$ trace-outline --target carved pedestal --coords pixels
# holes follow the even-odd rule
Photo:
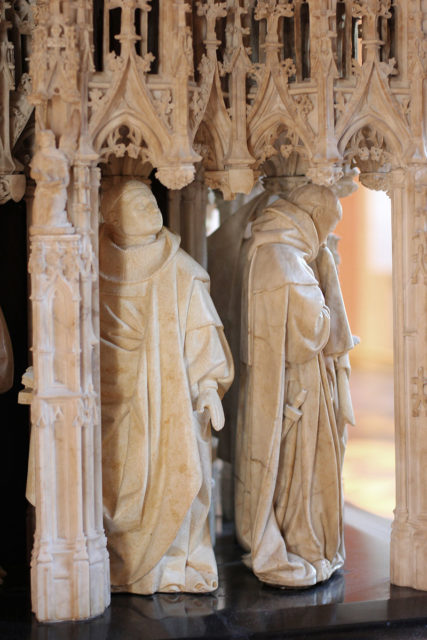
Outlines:
[[[54,235],[38,235],[32,238],[31,263],[34,345],[35,396],[31,408],[32,422],[35,436],[36,492],[36,530],[31,569],[33,609],[39,620],[77,619],[100,614],[109,602],[109,584],[108,559],[102,525],[102,499],[100,494],[95,495],[94,453],[98,447],[99,413],[95,391],[89,387],[82,393],[81,343],[85,333],[84,320],[81,316],[82,284],[81,280],[82,238],[79,234],[71,233]]]
[[[71,171],[64,155],[55,146],[53,133],[47,130],[43,135],[43,145],[34,158],[32,168],[37,184],[34,201],[30,264],[32,289],[34,394],[31,410],[34,449],[36,529],[31,565],[33,609],[39,620],[81,619],[101,614],[110,601],[109,564],[102,518],[101,445],[99,395],[99,329],[97,244],[99,169],[92,167],[92,158],[77,154]],[[67,211],[63,209],[67,199]]]

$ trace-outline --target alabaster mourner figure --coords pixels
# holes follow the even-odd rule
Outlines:
[[[242,299],[242,340],[239,413],[236,450],[236,524],[238,539],[248,553],[244,559],[260,580],[273,585],[295,587],[308,586],[327,579],[343,565],[341,469],[341,447],[332,398],[333,381],[329,380],[323,351],[330,341],[330,313],[318,282],[309,263],[315,259],[322,244],[341,216],[341,207],[335,195],[328,188],[307,185],[292,191],[287,200],[279,199],[265,209],[252,225]],[[343,352],[350,347],[344,343]]]
[[[221,323],[209,295],[209,280],[205,271],[179,247],[180,239],[163,227],[161,214],[149,188],[139,181],[131,180],[106,192],[102,202],[103,224],[100,231],[101,391],[102,401],[104,518],[111,564],[111,582],[115,590],[146,594],[157,592],[208,592],[217,588],[217,569],[210,538],[207,519],[211,496],[211,440],[209,419],[216,430],[224,425],[221,398],[232,382],[233,364]]]

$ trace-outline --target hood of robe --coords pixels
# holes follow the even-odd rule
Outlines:
[[[309,262],[315,258],[319,249],[319,243],[317,231],[311,216],[305,211],[296,205],[283,199],[278,199],[268,207],[264,211],[252,224],[252,238],[249,250],[249,258],[253,255],[256,248],[264,244],[278,243],[288,245],[302,252],[305,260]]]
[[[251,350],[252,320],[252,296],[258,292],[271,291],[290,284],[317,286],[317,281],[309,264],[317,255],[319,248],[318,234],[310,215],[299,207],[283,199],[278,199],[263,212],[252,225],[251,236],[248,245],[248,269],[242,289],[242,308],[248,311],[241,314],[241,336],[248,336],[247,340],[241,340],[241,361],[251,364],[252,359]]]
[[[174,234],[164,227],[160,231],[153,242],[143,245],[137,245],[123,248],[116,244],[108,234],[105,224],[100,226],[100,275],[113,283],[127,283],[131,284],[138,283],[151,278],[158,272],[166,267],[178,251],[180,244],[180,237]]]

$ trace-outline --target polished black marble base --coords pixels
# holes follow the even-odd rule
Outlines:
[[[10,574],[0,589],[0,640],[155,640],[193,638],[279,639],[306,638],[322,640],[343,638],[356,639],[392,639],[416,640],[427,637],[427,593],[389,585],[388,577],[388,544],[353,527],[346,526],[347,563],[344,570],[336,574],[326,583],[303,590],[285,590],[273,588],[260,583],[240,560],[241,551],[235,541],[231,530],[219,537],[216,548],[220,576],[220,587],[214,595],[169,595],[139,596],[124,594],[113,594],[111,606],[102,617],[79,623],[40,624],[31,616],[28,589],[14,584]]]

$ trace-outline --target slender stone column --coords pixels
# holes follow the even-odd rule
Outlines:
[[[396,506],[391,539],[391,580],[394,584],[427,590],[427,431],[427,341],[426,320],[427,298],[427,166],[414,164],[403,171],[395,171],[390,175],[389,190],[392,201],[394,320],[395,413],[396,471]]]
[[[207,199],[207,188],[203,181],[203,170],[199,167],[196,173],[195,180],[189,185],[180,190],[173,190],[169,191],[168,211],[169,217],[169,225],[170,229],[181,236],[181,247],[204,267],[207,267],[206,215]]]
[[[32,291],[34,393],[31,409],[35,484],[32,491],[36,509],[36,528],[31,566],[32,608],[40,621],[79,620],[101,614],[110,602],[109,564],[102,518],[101,443],[100,405],[98,267],[98,197],[100,173],[96,166],[98,156],[93,152],[87,130],[88,80],[92,72],[90,41],[92,18],[92,2],[81,0],[77,3],[38,0],[34,44],[31,55],[32,101],[36,106],[36,152],[31,163],[31,173],[36,183],[30,236],[31,240],[30,268]]]
[[[79,159],[74,167],[71,189],[74,198],[68,207],[73,209],[75,226],[66,221],[59,210],[52,212],[47,224],[37,224],[40,220],[37,197],[37,189],[41,189],[47,206],[57,203],[54,197],[45,199],[48,188],[42,176],[37,186],[31,239],[30,271],[32,276],[33,346],[35,388],[31,411],[35,442],[35,478],[36,529],[31,568],[33,609],[40,620],[83,619],[102,613],[109,602],[109,567],[102,521],[102,500],[99,390],[99,352],[96,243],[93,226],[98,203],[93,198],[99,178],[98,171]]]

